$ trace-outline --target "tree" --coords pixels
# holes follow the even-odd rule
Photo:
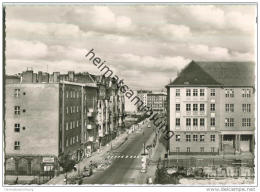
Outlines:
[[[63,168],[64,172],[66,172],[66,173],[72,170],[72,168],[73,170],[76,163],[76,161],[71,159],[69,154],[62,154],[59,158],[59,163],[62,168]]]

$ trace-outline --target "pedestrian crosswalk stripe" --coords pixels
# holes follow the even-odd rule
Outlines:
[[[118,155],[112,156],[114,155],[110,156],[111,155],[107,156],[107,159],[111,159],[122,158],[120,159],[127,158],[131,158],[135,159],[136,158],[140,158],[140,156],[132,155],[130,156],[126,155],[116,156]]]

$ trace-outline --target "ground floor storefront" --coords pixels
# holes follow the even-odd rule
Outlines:
[[[220,135],[220,153],[229,154],[240,153],[247,152],[254,153],[254,144],[255,146],[254,138],[254,134],[251,132],[221,132]]]
[[[59,169],[58,160],[56,156],[40,156],[20,155],[6,155],[5,158],[5,175],[46,175],[53,176],[57,173]]]

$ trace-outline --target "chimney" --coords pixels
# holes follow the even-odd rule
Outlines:
[[[69,80],[70,81],[72,81],[73,83],[74,79],[74,71],[70,71],[68,72]]]

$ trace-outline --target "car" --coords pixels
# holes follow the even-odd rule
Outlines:
[[[93,173],[92,169],[90,168],[84,168],[83,173],[82,172],[83,177],[88,177],[92,175]]]
[[[151,125],[149,123],[148,128],[151,128]]]
[[[144,168],[142,168],[140,172],[142,173],[146,173],[146,169]]]

